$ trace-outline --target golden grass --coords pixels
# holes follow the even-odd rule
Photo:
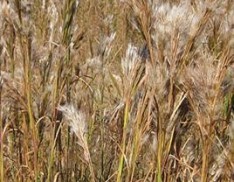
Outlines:
[[[128,182],[143,181],[171,182],[178,181],[234,181],[234,119],[233,114],[234,92],[234,3],[230,0],[219,1],[197,0],[191,1],[175,0],[171,1],[131,0],[116,1],[90,0],[67,0],[63,1],[53,0],[48,1],[42,0],[29,1],[25,0],[0,0],[0,147],[0,181],[124,181]]]

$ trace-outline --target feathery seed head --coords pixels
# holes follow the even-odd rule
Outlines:
[[[128,76],[127,77],[131,75],[133,70],[134,70],[136,66],[138,61],[139,61],[138,48],[133,46],[134,45],[129,44],[127,49],[125,58],[123,60],[122,58],[121,64],[124,75]]]
[[[73,104],[65,104],[67,105],[60,106],[59,105],[58,110],[62,112],[65,118],[68,122],[68,124],[71,128],[73,132],[78,136],[76,137],[83,139],[84,134],[87,133],[87,126],[85,114],[81,111],[76,109]]]

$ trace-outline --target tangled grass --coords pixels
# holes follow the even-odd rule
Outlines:
[[[125,0],[121,1],[83,0],[36,0],[32,1],[22,0],[0,0],[0,140],[0,181],[124,181],[128,182],[143,181],[171,182],[178,181],[204,181],[234,181],[234,29],[234,4],[232,0],[187,0]]]

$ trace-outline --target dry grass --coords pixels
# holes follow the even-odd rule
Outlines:
[[[0,162],[0,181],[127,181],[155,181],[159,182],[190,181],[230,181],[234,180],[234,64],[234,4],[232,0],[215,1],[203,0],[186,1],[180,0],[167,1],[159,0],[125,0],[121,1],[83,0],[48,1],[44,0],[0,0]]]

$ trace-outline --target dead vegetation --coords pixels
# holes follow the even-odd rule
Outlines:
[[[0,181],[127,181],[155,181],[159,182],[190,181],[234,181],[234,118],[233,111],[234,105],[234,4],[232,0],[215,1],[203,0],[186,1],[180,0],[167,1],[159,0],[124,0],[120,1],[86,0],[67,0],[63,1],[53,0],[0,0],[0,7],[0,158]]]

